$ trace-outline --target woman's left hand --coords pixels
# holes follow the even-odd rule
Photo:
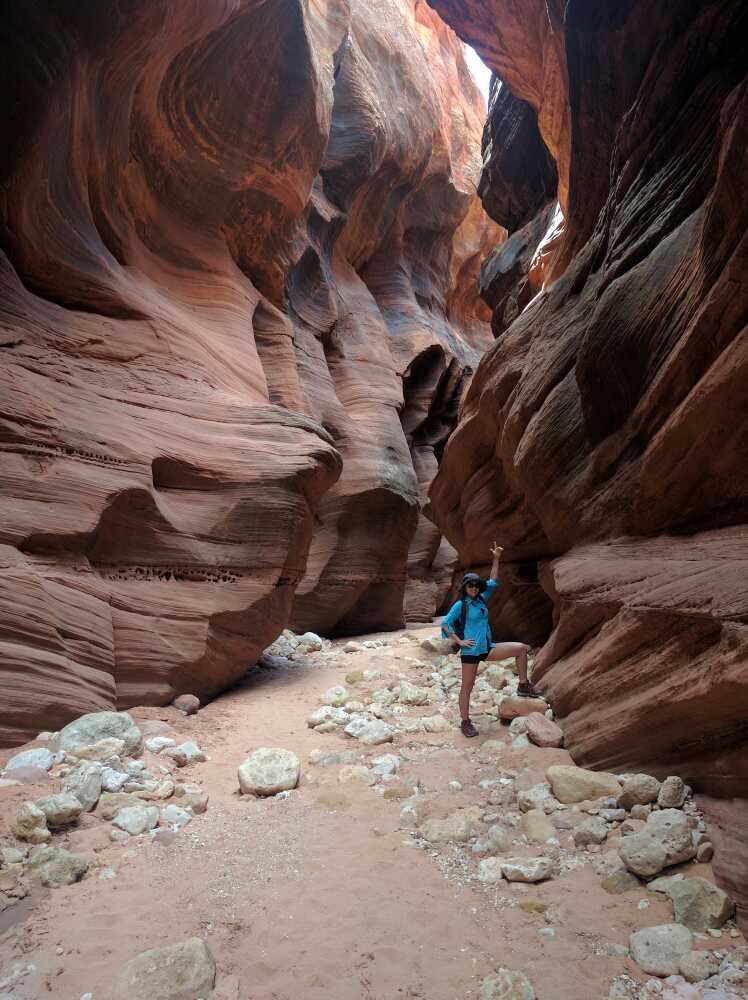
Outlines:
[[[503,547],[499,546],[495,541],[490,551],[494,559],[498,559],[502,554],[504,550]]]

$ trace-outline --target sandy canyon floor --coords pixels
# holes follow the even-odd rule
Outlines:
[[[575,850],[569,832],[559,831],[563,872],[540,884],[484,884],[477,879],[478,861],[469,844],[429,845],[401,820],[402,802],[418,789],[418,822],[473,805],[500,817],[496,778],[506,773],[520,790],[542,781],[549,764],[571,762],[565,750],[517,747],[506,725],[474,713],[481,737],[465,740],[455,726],[438,734],[397,732],[392,744],[366,747],[339,732],[321,735],[306,725],[323,692],[355,670],[382,671],[378,680],[346,685],[355,698],[403,678],[419,684],[439,655],[423,651],[418,642],[437,631],[430,627],[385,635],[387,646],[345,654],[342,639],[297,667],[254,670],[243,683],[189,718],[172,709],[133,709],[135,721],[161,719],[202,747],[209,760],[180,769],[179,779],[198,783],[211,796],[208,810],[179,831],[112,844],[109,825],[90,812],[69,832],[54,839],[90,857],[92,868],[81,883],[53,890],[31,886],[29,895],[0,915],[0,997],[105,1000],[115,972],[138,952],[196,936],[205,938],[219,968],[215,997],[243,1000],[476,1000],[483,978],[501,966],[526,972],[539,1000],[604,1000],[617,980],[621,990],[649,980],[624,952],[632,930],[673,920],[668,898],[641,886],[616,895],[602,889],[610,847]],[[286,797],[261,799],[238,794],[237,767],[260,745],[293,749],[303,761],[300,786]],[[401,758],[397,773],[370,786],[344,764],[309,763],[311,751],[352,751],[355,765],[392,752]],[[0,842],[10,844],[9,824],[19,804],[59,788],[52,780],[43,786],[0,787]],[[704,934],[695,947],[729,951],[746,943],[730,921],[716,938]],[[458,717],[453,702],[409,708],[408,716],[433,715],[439,706],[451,722]],[[513,855],[536,855],[543,852],[525,841],[519,826]],[[687,872],[712,879],[710,866],[689,863]]]

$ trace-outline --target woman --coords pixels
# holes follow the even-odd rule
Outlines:
[[[493,561],[490,578],[484,584],[479,575],[471,572],[465,574],[462,583],[461,599],[454,603],[443,622],[443,633],[455,639],[459,646],[462,666],[462,681],[459,699],[462,734],[467,737],[477,736],[478,732],[469,717],[470,696],[476,679],[478,664],[484,660],[500,660],[514,657],[519,679],[518,694],[527,697],[541,697],[540,692],[528,681],[527,668],[528,645],[518,642],[493,643],[488,618],[488,610],[482,595],[489,596],[498,585],[497,580],[499,562],[503,549],[495,543],[491,550]],[[461,637],[455,629],[464,620],[464,631]],[[466,606],[463,619],[463,601]]]

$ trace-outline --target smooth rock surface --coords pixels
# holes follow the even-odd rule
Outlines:
[[[553,794],[559,801],[566,804],[579,802],[605,796],[617,797],[621,791],[621,786],[616,776],[609,773],[592,771],[572,765],[552,765],[546,772],[547,779],[550,784]]]
[[[665,890],[672,902],[674,920],[696,932],[704,932],[711,928],[721,928],[732,914],[734,906],[728,895],[717,886],[703,878],[696,876],[671,882]]]
[[[216,976],[216,964],[207,945],[199,938],[191,938],[184,942],[145,951],[130,960],[114,978],[109,1000],[203,1000],[207,1000],[212,994]]]
[[[262,747],[254,751],[238,769],[239,786],[243,794],[253,794],[259,796],[267,796],[295,788],[298,784],[300,773],[300,761],[295,753],[286,749]]]
[[[681,957],[693,949],[693,936],[690,930],[676,923],[648,927],[630,934],[629,944],[632,958],[643,971],[658,976],[666,976],[678,974]]]
[[[136,757],[142,750],[142,736],[130,715],[125,712],[106,712],[85,714],[61,729],[59,743],[61,750],[75,752],[77,748],[90,746],[104,739],[111,737],[122,740],[125,754]]]

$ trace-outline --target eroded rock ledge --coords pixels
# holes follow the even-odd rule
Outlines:
[[[1,745],[98,709],[164,702],[183,690],[206,697],[233,682],[290,619],[328,633],[400,624],[409,548],[419,517],[419,483],[412,454],[430,474],[453,423],[467,374],[491,340],[488,310],[476,295],[479,263],[501,234],[476,199],[483,108],[456,37],[421,0],[250,3],[208,0],[82,3],[62,14],[52,2],[17,3],[5,10],[1,37],[8,83],[0,108],[3,135],[10,138],[0,158],[0,593]],[[440,534],[430,525],[411,568],[434,589]]]
[[[431,0],[432,5],[492,66],[513,98],[496,105],[488,133],[498,135],[523,101],[523,133],[535,146],[539,135],[555,162],[565,226],[544,281],[532,283],[535,249],[546,225],[514,209],[532,207],[534,192],[515,186],[521,147],[489,160],[481,189],[494,218],[516,231],[486,266],[482,282],[501,338],[479,366],[430,494],[433,516],[465,562],[479,562],[493,536],[504,540],[510,561],[538,563],[544,589],[553,601],[553,632],[537,660],[537,676],[563,719],[568,748],[582,765],[651,769],[655,774],[677,768],[704,795],[722,833],[716,868],[748,912],[748,873],[744,847],[748,697],[748,487],[745,388],[748,371],[746,233],[748,205],[738,186],[748,167],[748,92],[745,49],[746,9],[737,1],[675,5]],[[537,135],[526,122],[527,107],[536,112]]]

